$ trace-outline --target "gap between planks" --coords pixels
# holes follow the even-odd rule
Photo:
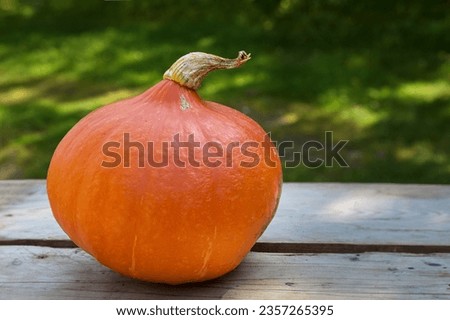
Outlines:
[[[340,253],[344,254],[353,253],[376,252],[387,252],[419,254],[438,253],[450,253],[450,246],[440,245],[425,245],[381,244],[359,244],[337,243],[285,243],[257,242],[251,250],[252,252],[281,253]],[[20,239],[16,240],[0,240],[0,246],[36,246],[56,248],[76,248],[77,246],[71,240],[55,240],[33,239]]]

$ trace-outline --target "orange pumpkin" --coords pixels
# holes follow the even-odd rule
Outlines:
[[[138,96],[111,104],[93,111],[76,124],[62,140],[55,151],[50,164],[47,181],[48,194],[53,214],[62,228],[74,242],[106,266],[124,275],[147,281],[174,284],[207,280],[220,276],[234,269],[246,255],[274,216],[281,190],[282,177],[280,160],[266,133],[256,122],[236,110],[217,103],[203,101],[195,91],[206,74],[214,69],[238,67],[251,58],[243,50],[236,59],[226,59],[203,53],[191,53],[182,57],[166,72],[162,81]]]

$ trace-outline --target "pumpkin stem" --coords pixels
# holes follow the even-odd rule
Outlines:
[[[227,59],[214,55],[201,52],[192,52],[185,55],[178,59],[164,74],[163,78],[174,81],[181,85],[195,90],[199,88],[205,76],[210,72],[217,69],[229,69],[236,68],[251,59],[251,54],[248,54],[244,51],[239,51],[237,59]]]

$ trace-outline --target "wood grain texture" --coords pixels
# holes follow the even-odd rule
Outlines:
[[[258,242],[265,243],[332,243],[406,245],[430,245],[450,246],[450,186],[442,185],[361,184],[315,183],[285,183],[278,211],[274,219]],[[50,210],[46,194],[45,180],[26,180],[24,181],[0,181],[0,240],[34,239],[55,240],[67,240],[67,237],[54,220]]]
[[[365,184],[327,184],[293,183],[285,184],[279,213],[260,240],[273,242],[338,243],[369,244],[403,244],[450,245],[450,186],[434,185]]]
[[[33,239],[64,239],[69,239],[56,222],[51,212],[47,196],[45,182],[44,180],[6,180],[0,182],[0,240]]]
[[[53,218],[48,203],[44,181],[40,180],[0,181],[0,299],[450,299],[450,253],[431,253],[450,247],[450,186],[422,185],[285,183],[278,214],[255,247],[255,252],[251,252],[235,271],[219,279],[199,284],[172,286],[146,283],[123,277],[101,265],[82,250],[75,248]],[[414,247],[426,247],[428,254],[412,254]],[[296,252],[334,252],[317,254]]]
[[[29,247],[0,246],[0,299],[450,299],[450,254],[420,255],[385,253],[345,254],[286,254],[250,253],[241,265],[235,270],[222,278],[204,283],[174,286],[146,283],[123,277],[101,265],[80,249],[64,249]]]

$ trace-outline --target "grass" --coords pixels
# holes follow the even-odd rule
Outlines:
[[[427,183],[450,183],[450,85],[449,20],[444,1],[430,1],[425,4],[419,1],[381,1],[376,4],[362,4],[356,1],[268,1],[263,4],[250,1],[233,1],[208,7],[209,1],[205,0],[195,9],[169,1],[144,4],[135,2],[111,3],[70,2],[66,6],[58,7],[58,1],[41,2],[1,0],[0,8],[0,179],[44,178],[53,150],[67,131],[87,113],[101,106],[139,93],[159,81],[163,73],[179,56],[191,51],[202,51],[233,57],[242,49],[252,53],[253,59],[241,69],[212,73],[205,81],[200,93],[204,98],[235,107],[256,120],[278,141],[294,140],[296,147],[311,139],[324,142],[325,131],[333,131],[335,140],[350,140],[341,153],[351,167],[285,168],[285,181],[329,181]],[[223,15],[237,6],[241,9],[231,16]]]

